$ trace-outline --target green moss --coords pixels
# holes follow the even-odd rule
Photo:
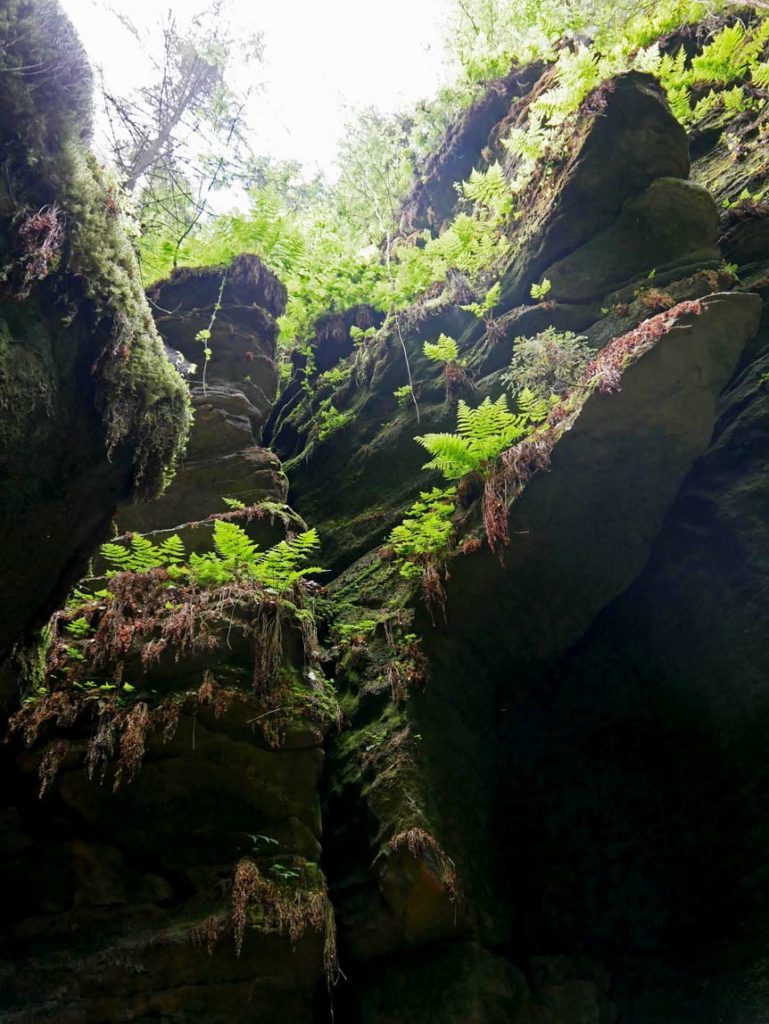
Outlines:
[[[60,197],[71,223],[66,270],[81,280],[85,293],[93,303],[97,315],[109,328],[109,341],[96,368],[100,381],[97,398],[105,421],[109,451],[126,442],[133,447],[133,487],[139,495],[150,496],[159,492],[168,482],[185,445],[191,419],[188,388],[167,359],[143,291],[137,260],[119,216],[112,211],[106,184],[93,156],[70,144],[63,149],[60,164]]]
[[[92,104],[91,99],[92,75],[82,46],[69,20],[56,0],[4,0],[0,13],[0,71],[3,83],[3,102],[0,111],[0,130],[4,143],[4,160],[11,159],[17,166],[40,167],[55,158],[58,149],[71,139],[86,140],[90,133]]]
[[[167,483],[185,446],[191,415],[186,385],[168,362],[143,291],[139,268],[113,190],[87,148],[91,122],[91,75],[83,50],[68,20],[54,0],[8,0],[0,14],[0,74],[5,85],[0,120],[6,181],[0,188],[0,217],[12,242],[14,217],[47,205],[58,209],[66,231],[61,264],[50,278],[69,322],[85,307],[92,315],[91,334],[106,339],[94,365],[97,403],[104,421],[108,453],[124,446],[132,451],[132,491],[139,496],[154,496]]]

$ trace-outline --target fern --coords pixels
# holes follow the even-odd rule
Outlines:
[[[457,342],[452,338],[442,333],[435,343],[425,341],[423,347],[423,352],[426,357],[432,361],[447,364],[451,362],[456,362],[458,357],[458,349]]]
[[[427,256],[428,261],[440,261],[442,265],[442,272],[439,276],[444,276],[446,270],[453,268],[465,273],[474,274],[489,266],[509,249],[509,242],[499,235],[493,223],[461,213],[439,237],[428,242],[423,250],[418,250],[420,260]]]
[[[501,165],[497,161],[484,172],[473,169],[468,180],[461,183],[461,195],[487,210],[498,220],[508,215],[512,208],[512,193]]]
[[[75,639],[86,639],[93,631],[93,629],[85,617],[81,616],[67,623],[66,630]]]
[[[161,568],[178,564],[184,560],[185,553],[183,543],[177,535],[172,536],[159,545],[155,545],[147,538],[139,534],[134,534],[131,538],[129,547],[116,543],[104,543],[99,550],[110,568],[109,571],[141,573],[156,568]]]
[[[464,400],[459,400],[457,415],[457,433],[437,433],[420,436],[414,439],[432,455],[432,459],[424,465],[424,469],[437,469],[449,480],[454,480],[479,469],[485,476],[490,474],[497,456],[525,434],[531,422],[525,413],[512,414],[509,410],[506,396],[502,395],[493,403],[488,397],[475,409],[470,408]]]
[[[188,572],[194,582],[203,586],[220,586],[233,581],[251,581],[282,595],[307,575],[323,571],[320,567],[304,565],[320,546],[316,529],[308,530],[288,540],[282,541],[262,553],[241,526],[218,519],[215,525],[214,543],[216,551],[198,555],[193,553],[190,557]]]
[[[769,36],[769,23],[765,19],[754,33],[748,33],[740,21],[724,28],[701,53],[693,58],[691,68],[693,79],[697,80],[727,84],[745,76],[750,66],[760,54]]]
[[[214,547],[220,558],[229,566],[235,567],[248,565],[254,561],[258,546],[248,536],[245,530],[235,523],[224,520],[216,520],[214,524]]]
[[[531,116],[527,128],[513,128],[502,142],[503,146],[510,155],[522,159],[532,168],[537,160],[542,158],[553,137],[553,132],[545,127],[543,121],[535,116]]]
[[[525,417],[529,423],[536,424],[543,422],[546,418],[551,408],[553,403],[535,394],[528,388],[524,388],[517,397],[517,402],[520,413]]]
[[[261,555],[252,566],[250,571],[253,578],[267,588],[282,593],[288,590],[309,574],[323,572],[320,567],[304,565],[315,554],[320,544],[317,532],[314,528],[282,541]]]
[[[536,300],[539,301],[545,298],[551,290],[552,284],[549,279],[545,278],[540,284],[534,283],[531,285],[530,292],[531,297]]]
[[[165,566],[179,565],[184,562],[186,555],[184,544],[178,535],[173,535],[161,543],[158,549],[165,561]]]
[[[600,83],[604,69],[600,68],[598,54],[582,46],[573,53],[566,49],[561,52],[556,65],[557,85],[538,98],[532,105],[532,113],[537,117],[545,118],[550,126],[559,125],[572,113],[577,109],[588,93]]]
[[[402,523],[395,527],[390,533],[389,542],[401,561],[399,572],[406,578],[415,578],[422,574],[421,562],[430,557],[440,557],[446,552],[453,530],[452,517],[454,512],[456,491],[455,487],[441,488],[434,487],[430,492],[421,492],[419,500],[412,505]]]
[[[484,298],[480,303],[475,302],[460,306],[462,309],[470,312],[479,319],[489,318],[492,310],[499,302],[501,295],[501,282],[496,282],[487,292]]]
[[[337,409],[333,404],[332,398],[328,398],[321,403],[316,416],[315,425],[318,440],[323,441],[337,431],[345,427],[352,418],[352,412],[343,412]]]
[[[760,88],[769,89],[769,61],[755,63],[751,70],[751,79],[754,85]]]
[[[142,573],[155,568],[166,568],[172,580],[182,583],[189,582],[202,587],[218,587],[234,582],[252,582],[281,594],[290,589],[309,574],[324,571],[318,567],[306,565],[319,546],[318,534],[314,529],[303,532],[262,552],[240,525],[218,518],[214,523],[214,550],[201,554],[192,552],[187,560],[183,542],[176,534],[157,545],[137,533],[131,538],[130,547],[114,543],[102,544],[101,552],[104,558],[119,571]]]

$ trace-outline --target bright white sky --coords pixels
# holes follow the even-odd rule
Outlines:
[[[230,9],[233,23],[264,34],[265,63],[255,67],[254,75],[265,82],[266,90],[250,104],[249,134],[255,154],[302,161],[310,172],[320,169],[333,176],[336,147],[344,123],[354,108],[371,105],[391,113],[435,92],[445,77],[443,44],[449,0],[243,0],[232,0]],[[97,0],[60,0],[79,33],[94,65],[102,66],[110,88],[120,93],[141,82],[145,70],[137,44],[109,10],[110,6],[128,15],[136,25],[154,25],[166,9],[172,9],[181,21],[203,6],[186,0],[112,0],[111,5]]]

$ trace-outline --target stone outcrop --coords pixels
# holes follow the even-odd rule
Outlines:
[[[149,292],[158,328],[173,360],[186,370],[195,416],[185,458],[174,481],[159,500],[124,509],[118,519],[119,529],[146,533],[178,527],[226,510],[221,498],[227,497],[251,506],[265,499],[285,503],[288,488],[276,457],[258,444],[260,430],[276,396],[278,379],[276,361],[277,317],[285,310],[286,289],[255,255],[237,257],[227,269],[181,269]],[[203,344],[197,334],[210,328],[212,336]],[[203,351],[207,346],[211,354],[207,362]]]
[[[231,621],[220,628],[216,653],[174,661],[174,651],[143,674],[127,669],[145,696],[160,691],[165,698],[135,735],[146,747],[140,772],[122,784],[112,765],[94,772],[87,713],[19,759],[13,781],[16,802],[27,797],[25,812],[5,811],[3,849],[7,894],[2,945],[14,958],[0,967],[0,1019],[10,1022],[102,1022],[122,1019],[211,1021],[276,1020],[309,1021],[333,934],[319,862],[321,832],[318,793],[328,712],[313,703],[313,690],[301,683],[301,657],[296,665],[291,708],[279,708],[252,689],[254,640],[249,630]],[[256,894],[275,901],[264,916],[233,939],[233,918],[239,906],[230,882],[237,863],[253,888],[242,888],[241,913],[247,914]],[[36,800],[47,752],[59,750],[64,743],[56,779],[40,801]],[[276,882],[285,876],[300,880],[301,894],[283,907]],[[209,689],[199,689],[209,669]],[[100,709],[103,724],[112,712]]]

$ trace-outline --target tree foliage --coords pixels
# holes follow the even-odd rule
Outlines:
[[[318,317],[364,303],[390,315],[438,292],[457,272],[484,299],[464,307],[488,321],[501,293],[488,287],[499,276],[515,243],[515,220],[537,160],[564,157],[562,127],[592,90],[608,77],[635,67],[656,75],[665,87],[673,112],[685,124],[718,107],[726,118],[758,102],[742,83],[747,79],[760,89],[769,86],[769,62],[766,58],[769,19],[733,23],[715,30],[700,54],[691,59],[683,48],[662,53],[656,39],[688,20],[699,19],[725,6],[726,0],[543,0],[455,0],[449,48],[461,70],[457,85],[402,115],[387,115],[367,107],[349,122],[338,153],[339,180],[332,186],[316,177],[306,181],[298,164],[252,158],[241,179],[248,187],[248,207],[212,218],[192,202],[193,226],[180,237],[167,225],[147,232],[140,243],[149,278],[163,276],[175,265],[224,265],[240,252],[255,252],[283,279],[289,291],[288,308],[281,322],[281,340],[288,345],[307,345]],[[523,120],[502,141],[512,159],[473,169],[465,182],[457,182],[457,214],[438,234],[425,231],[406,239],[397,235],[401,203],[422,158],[459,111],[491,76],[508,73],[512,62],[542,57],[552,63],[552,86],[536,96]],[[546,279],[532,286],[532,299],[545,299],[551,286]]]
[[[227,0],[209,0],[205,9],[184,25],[170,10],[163,14],[152,30],[141,30],[127,15],[116,15],[141,49],[153,70],[148,82],[122,95],[109,88],[103,71],[100,76],[101,91],[109,127],[109,145],[121,187],[134,198],[137,218],[141,226],[143,259],[153,276],[159,276],[169,262],[174,267],[180,260],[182,243],[210,211],[211,195],[231,182],[242,172],[247,148],[243,133],[243,114],[249,92],[235,88],[229,80],[233,63],[254,64],[262,58],[262,41],[257,33],[246,39],[233,33],[226,17]]]

